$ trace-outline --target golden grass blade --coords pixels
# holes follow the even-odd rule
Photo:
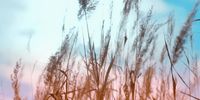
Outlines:
[[[190,97],[196,100],[200,100],[200,98],[198,98],[190,94],[180,91],[180,93],[181,93]]]

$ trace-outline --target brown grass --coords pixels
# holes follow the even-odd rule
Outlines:
[[[198,72],[194,70],[199,66],[197,65],[192,66],[192,62],[197,63],[197,60],[192,59],[185,53],[184,53],[189,71],[193,73],[194,77],[190,80],[189,85],[185,78],[177,70],[175,65],[182,58],[181,55],[185,49],[184,50],[184,45],[187,40],[188,33],[192,26],[193,19],[197,11],[199,2],[197,2],[177,36],[175,37],[174,29],[175,21],[171,14],[167,20],[167,23],[159,23],[153,20],[153,8],[149,10],[147,14],[142,15],[139,6],[141,1],[137,0],[124,0],[123,14],[119,25],[119,32],[115,33],[119,36],[115,39],[111,36],[112,30],[112,24],[111,22],[108,30],[105,30],[105,19],[102,23],[101,38],[100,44],[101,43],[99,50],[98,49],[90,37],[90,29],[88,21],[88,16],[96,7],[99,1],[91,0],[79,0],[80,9],[78,15],[79,20],[85,20],[86,22],[88,41],[86,42],[83,36],[84,51],[82,55],[75,52],[77,38],[79,33],[75,31],[67,35],[60,48],[54,55],[50,57],[48,64],[46,65],[38,83],[34,100],[111,100],[125,100],[178,100],[185,99],[187,100],[191,98],[199,100],[199,97],[193,96],[194,91],[194,87],[198,85],[199,77]],[[13,73],[11,76],[13,91],[14,89],[14,100],[21,100],[21,97],[19,93],[19,73],[21,73],[21,63],[17,63]],[[159,42],[157,39],[159,35],[158,32],[162,27],[167,27],[168,31],[164,39],[163,48],[158,47],[155,45]],[[130,12],[136,13],[137,17],[130,33],[126,32],[127,28],[128,18]],[[175,42],[172,49],[171,42],[172,38],[175,38]],[[82,59],[81,61],[76,59],[81,55]],[[112,45],[112,39],[117,41]],[[154,58],[160,54],[160,58],[156,59]],[[181,88],[181,81],[185,85]],[[131,34],[135,34],[136,37],[131,37]],[[157,49],[162,49],[161,52],[157,52]],[[164,60],[168,57],[169,62]],[[78,71],[77,67],[81,67]],[[85,16],[85,19],[81,18]],[[81,70],[85,70],[83,73]],[[107,31],[107,33],[103,32]],[[111,15],[112,17],[112,10]]]
[[[22,97],[20,95],[20,80],[22,76],[22,70],[23,68],[21,64],[21,60],[19,60],[16,64],[16,65],[13,71],[13,74],[11,74],[12,87],[14,92],[14,98],[12,99],[17,100],[22,100]]]

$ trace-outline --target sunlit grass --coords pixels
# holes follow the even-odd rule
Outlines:
[[[193,66],[198,61],[188,56],[184,47],[185,41],[191,41],[193,40],[188,40],[196,12],[200,2],[197,2],[184,24],[179,33],[174,34],[175,20],[171,14],[165,23],[155,22],[152,17],[153,15],[153,9],[151,9],[145,14],[141,14],[140,7],[140,0],[124,0],[123,15],[120,23],[119,32],[115,34],[119,37],[113,38],[111,34],[112,26],[108,30],[104,30],[104,21],[102,21],[101,40],[99,50],[93,42],[90,35],[90,29],[88,21],[88,14],[92,14],[98,2],[94,0],[79,0],[80,7],[78,15],[79,20],[86,20],[87,34],[88,42],[83,39],[78,41],[83,41],[84,46],[83,55],[75,51],[76,43],[79,32],[75,32],[72,34],[67,34],[58,52],[51,56],[48,63],[41,74],[39,83],[37,85],[36,93],[34,99],[37,100],[101,100],[156,100],[187,100],[191,98],[198,100],[200,100],[200,95],[196,96],[192,93],[195,93],[194,87],[198,87],[200,77],[197,70],[198,66],[197,65]],[[14,100],[21,100],[20,89],[20,79],[19,75],[22,71],[20,69],[20,62],[17,62],[12,75],[11,74],[12,85],[14,92]],[[182,57],[186,57],[186,66],[189,71],[190,79],[186,79],[176,68],[176,65]],[[126,33],[127,28],[125,27],[127,23],[127,19],[130,13],[131,11],[137,15],[132,30],[128,32],[136,32],[134,33]],[[159,35],[164,35],[163,41],[165,41],[162,47],[157,47],[156,44],[158,41],[157,39]],[[167,27],[167,34],[157,34],[163,27]],[[128,34],[136,34],[133,40],[129,40]],[[116,40],[115,45],[111,45],[111,39]],[[75,59],[78,57],[82,57],[82,60]],[[161,49],[161,52],[157,52],[156,49]],[[170,41],[175,39],[174,43]],[[79,71],[84,69],[86,71]],[[107,31],[107,33],[103,32]]]

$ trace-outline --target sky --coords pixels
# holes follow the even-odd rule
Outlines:
[[[30,73],[33,66],[36,63],[37,66],[34,74],[36,77],[47,62],[50,56],[54,54],[59,48],[65,35],[62,31],[62,26],[64,22],[66,26],[66,33],[72,28],[76,25],[78,25],[78,30],[85,31],[85,22],[79,21],[76,16],[77,16],[77,11],[79,8],[78,4],[78,0],[14,0],[0,0],[0,84],[0,98],[2,94],[6,96],[3,97],[6,98],[11,90],[9,83],[10,78],[10,74],[17,60],[21,59],[24,66],[24,73],[23,82],[26,87],[32,87],[30,80]],[[154,10],[155,14],[159,16],[161,21],[162,20],[167,17],[168,14],[173,11],[175,12],[175,19],[177,19],[176,26],[178,30],[183,23],[185,19],[191,10],[196,0],[142,0],[145,1],[141,8],[143,12],[147,12],[147,10],[151,7],[150,5],[154,4]],[[101,24],[103,19],[108,19],[110,2],[109,0],[101,0],[98,5],[95,12],[90,16],[89,21],[90,25],[89,25],[91,33],[99,32],[101,28]],[[116,29],[120,18],[120,12],[122,5],[122,0],[115,0],[113,5],[113,27]],[[194,47],[198,54],[200,49],[199,42],[200,34],[199,28],[200,22],[194,23],[194,27],[193,31],[195,35],[194,36],[199,38],[195,38]],[[98,42],[100,39],[97,34],[91,34],[95,42]],[[24,92],[23,95],[31,95],[31,92]],[[34,80],[34,83],[36,83],[37,78],[33,76]],[[200,14],[198,11],[197,18],[200,18]],[[79,46],[83,42],[79,41]],[[86,34],[78,34],[81,36]],[[31,91],[29,90],[23,90],[26,91]]]

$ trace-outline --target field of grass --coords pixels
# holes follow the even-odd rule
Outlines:
[[[194,18],[198,10],[199,5],[199,1],[196,3],[178,33],[175,33],[175,20],[173,14],[169,14],[169,17],[163,22],[158,22],[153,19],[154,15],[153,10],[153,6],[147,13],[143,14],[140,9],[140,0],[124,0],[122,15],[119,25],[118,31],[115,37],[111,35],[112,29],[112,23],[111,21],[107,31],[104,24],[107,20],[103,20],[100,34],[101,36],[100,47],[96,46],[91,37],[91,33],[89,25],[93,23],[88,22],[89,17],[95,10],[96,5],[98,5],[98,1],[94,0],[79,0],[80,9],[77,16],[80,21],[85,21],[87,29],[84,33],[88,35],[86,40],[83,36],[82,40],[78,40],[78,36],[83,33],[77,31],[67,34],[59,50],[49,58],[49,62],[45,67],[36,85],[37,89],[34,95],[34,100],[200,100],[200,80],[198,60],[198,55],[189,53],[193,51],[185,49],[185,44],[190,43],[186,46],[192,50],[193,46],[191,29],[194,21],[199,21]],[[11,75],[12,86],[14,94],[14,100],[22,100],[25,96],[20,95],[20,78],[23,72],[22,71],[21,61],[18,61]],[[131,13],[135,13],[135,19],[131,29],[126,28]],[[82,41],[84,45],[81,53],[76,51],[77,41]],[[183,63],[181,68],[186,72],[178,70],[179,63]],[[110,11],[110,20],[114,17]],[[161,31],[166,28],[167,33]],[[161,40],[162,45],[157,45],[160,41]],[[63,32],[65,29],[63,24]]]

